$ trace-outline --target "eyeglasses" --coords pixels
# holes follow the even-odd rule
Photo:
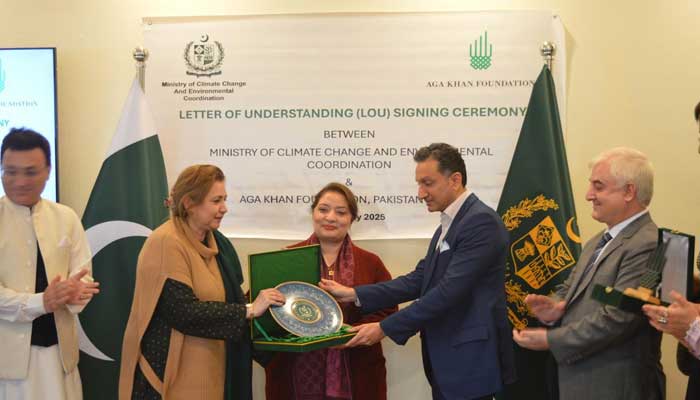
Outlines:
[[[35,179],[41,175],[41,173],[45,171],[47,167],[38,168],[30,167],[28,168],[2,168],[2,177],[6,179],[13,179],[23,177],[30,179]]]

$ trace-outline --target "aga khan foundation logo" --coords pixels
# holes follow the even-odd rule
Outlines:
[[[485,70],[491,67],[491,63],[493,51],[493,45],[488,43],[488,32],[486,31],[477,39],[475,39],[473,43],[469,45],[469,50],[470,64],[473,69],[480,70]]]

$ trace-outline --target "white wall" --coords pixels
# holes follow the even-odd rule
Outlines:
[[[437,11],[540,9],[552,10],[561,16],[567,32],[568,60],[568,96],[567,147],[582,235],[585,240],[603,227],[589,218],[590,208],[584,198],[587,181],[587,161],[603,149],[617,145],[634,146],[647,153],[656,165],[656,192],[651,211],[658,224],[694,234],[700,233],[700,215],[695,209],[699,192],[695,184],[700,178],[697,129],[692,118],[692,109],[700,99],[700,2],[689,0],[600,1],[530,0],[451,1],[431,0],[279,1],[201,0],[197,1],[75,0],[49,1],[1,0],[0,5],[0,47],[55,46],[58,50],[58,82],[60,194],[63,202],[82,213],[119,116],[121,108],[135,70],[131,50],[142,42],[141,18],[148,16],[233,15],[280,13]],[[391,398],[420,399],[429,397],[421,366],[418,340],[413,338],[405,348],[384,341],[389,362]],[[402,240],[398,241],[366,241],[359,244],[379,254],[395,276],[409,271],[424,252],[427,240]],[[675,342],[665,338],[663,362],[668,376],[668,399],[681,399],[686,380],[675,368]],[[249,253],[282,247],[286,241],[235,240],[243,262]],[[259,394],[263,384],[258,372],[255,392]]]

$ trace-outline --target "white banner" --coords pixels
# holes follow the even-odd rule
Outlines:
[[[50,162],[52,167],[50,171],[49,178],[41,196],[53,201],[57,201],[58,186],[57,181],[58,172],[57,157],[58,149],[56,145],[57,134],[56,109],[56,65],[55,48],[0,48],[0,141],[2,141],[12,128],[25,128],[33,130],[44,136],[48,141],[51,149]],[[4,189],[0,185],[0,198],[5,194]]]
[[[554,43],[557,49],[554,71],[560,107],[564,112],[564,36],[560,20],[547,11],[408,14],[295,15],[200,19],[145,19],[145,43],[149,52],[146,93],[152,107],[163,149],[170,184],[191,163],[211,163],[220,166],[226,174],[230,213],[224,221],[223,232],[231,237],[302,239],[310,234],[310,207],[314,193],[332,180],[348,185],[359,199],[360,215],[351,228],[353,239],[430,238],[440,219],[417,200],[413,155],[416,149],[433,142],[447,142],[460,149],[467,164],[469,189],[495,209],[501,193],[533,85],[543,63],[539,50],[544,40]]]

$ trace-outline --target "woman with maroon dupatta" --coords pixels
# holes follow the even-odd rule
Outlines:
[[[370,346],[347,349],[330,348],[304,353],[278,353],[266,367],[266,399],[271,400],[319,400],[342,399],[381,400],[386,399],[386,368],[381,343]],[[338,183],[329,183],[317,194],[311,207],[314,232],[309,238],[289,247],[297,247],[319,243],[322,255],[321,278],[335,280],[346,286],[354,286],[391,280],[391,276],[378,256],[354,245],[347,232],[359,213],[355,195],[345,186]],[[396,307],[363,316],[354,304],[341,304],[345,324],[354,325],[380,321],[395,311]]]

